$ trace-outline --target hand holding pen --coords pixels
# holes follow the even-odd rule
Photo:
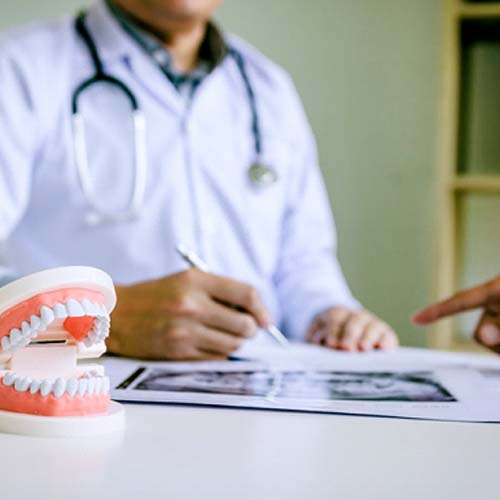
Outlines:
[[[195,253],[187,250],[181,245],[177,245],[176,250],[184,261],[188,263],[192,267],[200,270],[206,273],[210,272],[209,266]],[[283,347],[287,347],[290,344],[281,331],[268,318],[264,323],[259,325],[270,335],[273,340]],[[235,303],[235,301],[231,299],[231,305],[242,312],[251,312],[251,310],[240,304]],[[252,293],[256,296],[254,300],[257,300],[256,292],[253,289]]]
[[[242,346],[245,340],[255,336],[258,327],[264,328],[270,325],[271,319],[254,288],[241,282],[195,269],[190,269],[159,279],[126,286],[117,286],[118,303],[113,315],[112,333],[107,342],[109,350],[117,354],[139,357],[147,359],[190,360],[206,360],[225,359]]]

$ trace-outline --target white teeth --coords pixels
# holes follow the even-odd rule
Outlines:
[[[15,390],[19,392],[23,392],[27,390],[29,387],[32,381],[32,379],[28,377],[18,377],[20,378],[16,378],[14,385]]]
[[[31,337],[31,329],[30,325],[27,321],[23,321],[22,324],[22,333],[24,337]]]
[[[78,380],[74,379],[71,379],[67,381],[66,386],[66,390],[68,394],[70,397],[74,397],[78,389]]]
[[[51,381],[47,380],[43,380],[40,387],[40,393],[43,397],[47,396],[50,392],[52,388],[52,385]]]
[[[54,311],[55,318],[61,319],[65,319],[68,315],[66,307],[62,304],[60,303],[56,303],[53,309]]]
[[[92,315],[97,316],[101,315],[102,313],[101,307],[96,303],[92,303]]]
[[[86,378],[81,378],[78,383],[78,394],[81,396],[83,396],[87,389],[88,385],[88,379]]]
[[[39,331],[41,327],[41,318],[35,315],[32,315],[30,319],[30,329],[31,329],[33,333],[35,333]]]
[[[57,378],[53,385],[52,391],[54,395],[56,398],[60,398],[64,393],[66,388],[66,384],[64,380],[61,378]]]
[[[30,321],[23,321],[20,328],[14,328],[6,335],[1,340],[1,346],[4,351],[13,351],[29,344],[31,340],[37,337],[39,332],[45,331],[50,324],[56,319],[65,319],[68,317],[82,317],[87,315],[95,317],[93,328],[83,340],[84,344],[89,347],[98,342],[105,340],[109,336],[110,323],[110,319],[105,305],[100,305],[85,298],[81,302],[75,299],[69,299],[66,304],[59,302],[55,304],[53,308],[46,306],[41,307],[39,316],[35,314],[31,315]]]
[[[105,376],[104,378],[103,376],[102,392],[106,394],[107,393],[110,391],[110,381],[109,377]]]
[[[83,308],[79,302],[74,299],[69,299],[66,305],[69,316],[74,317],[81,317],[85,315],[85,312]]]
[[[29,389],[31,394],[35,394],[40,388],[42,382],[38,380],[33,380],[31,383],[30,387]]]
[[[46,306],[42,306],[40,310],[41,320],[45,326],[47,326],[53,322],[55,318],[54,312],[50,308]]]
[[[2,349],[5,351],[9,350],[11,345],[9,335],[5,335],[1,340]]]
[[[96,387],[96,379],[94,378],[89,378],[88,381],[87,393],[91,396],[94,394]]]
[[[15,328],[10,331],[10,336],[11,344],[16,344],[21,340],[22,336],[22,334],[20,330]]]
[[[10,386],[14,384],[16,378],[16,374],[13,372],[8,372],[4,375],[3,380],[3,384],[6,386]]]
[[[72,398],[77,394],[80,396],[91,396],[101,394],[108,394],[110,389],[110,381],[108,377],[104,376],[97,376],[93,373],[88,372],[79,379],[72,379],[66,380],[62,378],[58,378],[54,381],[48,380],[34,380],[29,377],[18,376],[13,372],[5,372],[2,382],[4,386],[8,387],[12,386],[17,392],[24,392],[29,391],[33,396],[38,392],[44,397],[52,393],[55,398],[60,398],[66,393]]]
[[[86,298],[82,300],[81,304],[86,315],[92,316],[96,314],[94,312],[95,310],[93,304],[87,299]]]

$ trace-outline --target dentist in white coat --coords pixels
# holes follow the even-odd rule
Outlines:
[[[310,341],[345,350],[388,348],[398,344],[392,328],[358,305],[347,287],[335,255],[335,231],[318,165],[314,140],[296,92],[288,75],[249,44],[221,33],[210,19],[221,0],[102,0],[92,5],[76,22],[76,16],[54,22],[33,24],[4,33],[0,40],[0,239],[3,247],[0,279],[5,283],[14,277],[57,265],[94,265],[108,271],[117,283],[118,301],[108,348],[118,354],[160,359],[210,359],[228,356],[259,328],[275,321],[290,339]],[[213,274],[188,269],[174,250],[179,242],[191,248],[210,264]],[[137,134],[134,141],[132,106],[137,107]],[[97,74],[97,78],[82,89],[81,84]]]

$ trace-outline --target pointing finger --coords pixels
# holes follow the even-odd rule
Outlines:
[[[424,309],[416,313],[412,318],[415,323],[421,325],[425,325],[433,322],[439,319],[458,313],[486,306],[490,297],[491,285],[494,282],[487,282],[487,283],[468,289],[459,292],[446,300],[435,303]]]

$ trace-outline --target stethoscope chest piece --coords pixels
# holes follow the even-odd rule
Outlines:
[[[265,165],[262,163],[256,162],[251,165],[248,170],[248,175],[250,180],[255,186],[260,187],[265,187],[270,186],[274,184],[278,181],[278,176],[275,170],[270,167]]]

